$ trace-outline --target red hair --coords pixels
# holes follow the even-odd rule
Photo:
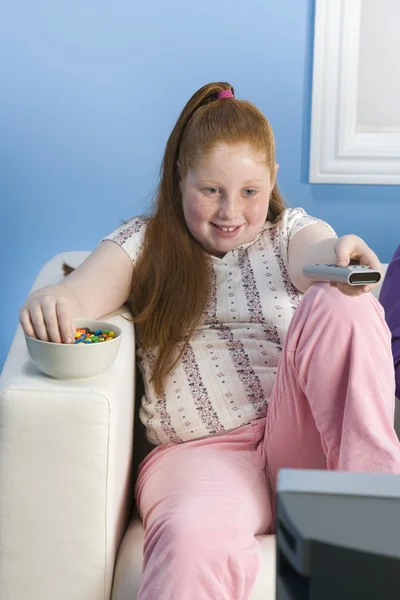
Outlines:
[[[219,92],[234,89],[227,83],[209,83],[196,92],[185,106],[168,139],[162,164],[160,181],[153,211],[147,221],[143,250],[134,270],[132,285],[132,306],[135,323],[139,324],[140,339],[144,350],[151,347],[157,351],[157,359],[152,377],[156,393],[161,394],[164,377],[176,366],[192,336],[205,308],[208,299],[210,259],[196,239],[191,235],[184,218],[180,188],[180,179],[195,165],[198,158],[208,152],[221,142],[230,145],[246,144],[263,157],[272,173],[275,167],[275,148],[273,131],[265,116],[250,102],[234,98],[216,99]],[[286,207],[276,184],[271,195],[267,219],[274,222]]]

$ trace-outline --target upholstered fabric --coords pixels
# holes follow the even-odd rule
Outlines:
[[[133,486],[132,466],[135,375],[134,327],[121,315],[130,316],[126,308],[106,317],[123,329],[124,335],[116,361],[109,371],[97,378],[85,381],[57,381],[40,374],[30,362],[21,328],[17,329],[0,381],[0,596],[7,600],[135,600],[141,569],[143,538],[143,528],[135,514],[128,524]],[[275,536],[260,536],[258,540],[263,550],[263,565],[251,600],[272,600],[275,596]],[[65,260],[76,267],[87,256],[88,252],[69,252],[54,257],[43,269],[35,282],[33,289],[58,281],[61,277],[61,264]]]
[[[124,330],[117,360],[109,371],[95,379],[83,381],[57,381],[39,373],[29,359],[23,334],[19,326],[8,356],[0,383],[0,597],[5,600],[109,600],[116,554],[127,523],[132,482],[131,471],[132,466],[134,395],[134,337],[132,324],[116,313],[108,318]],[[34,288],[55,282],[61,277],[62,259],[77,266],[88,253],[69,253],[55,257],[45,266],[35,283]]]

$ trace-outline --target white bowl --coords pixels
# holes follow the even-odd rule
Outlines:
[[[105,321],[82,319],[75,319],[76,328],[87,327],[92,331],[100,329],[114,331],[115,337],[111,340],[98,343],[86,344],[66,344],[42,341],[31,337],[25,334],[28,351],[33,362],[40,371],[56,379],[77,379],[93,377],[99,375],[112,365],[117,355],[122,335],[121,329],[115,325]]]

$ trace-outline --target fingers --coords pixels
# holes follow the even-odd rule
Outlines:
[[[30,336],[45,341],[49,341],[57,343],[71,343],[74,341],[75,329],[68,303],[65,299],[51,296],[45,296],[38,299],[34,299],[22,308],[20,314],[20,323],[25,333]]]
[[[24,332],[29,336],[35,338],[37,338],[37,336],[32,323],[30,315],[29,310],[23,307],[20,312],[19,317],[19,321],[21,325]]]
[[[364,265],[369,266],[381,272],[382,272],[382,266],[380,261],[376,254],[373,251],[373,250],[368,247],[367,247],[366,251],[360,256],[359,261],[361,265]]]
[[[60,335],[64,343],[71,343],[74,341],[75,333],[75,327],[71,315],[67,301],[63,299],[58,299],[56,305],[56,311]]]
[[[30,307],[30,313],[31,319],[37,338],[44,341],[57,341],[51,339],[50,334],[47,328],[46,320],[44,314],[44,309],[41,304],[35,304]]]
[[[338,289],[342,293],[347,296],[354,297],[360,296],[371,291],[371,287],[367,285],[361,286],[351,286],[343,283],[335,282],[330,282],[330,286]]]
[[[380,272],[382,278],[383,274],[383,270],[382,265],[377,256],[369,247],[368,250],[364,255],[360,257],[360,264],[369,266],[376,270]],[[375,289],[379,285],[379,281],[376,284],[369,284],[369,291]]]
[[[357,261],[361,265],[369,266],[380,271],[382,274],[382,266],[377,256],[369,246],[362,239],[357,236],[351,235],[345,235],[338,239],[335,247],[336,261],[336,266],[348,266],[351,260]]]
[[[351,254],[353,247],[352,240],[349,240],[350,236],[344,236],[338,239],[335,247],[336,261],[336,265],[341,267],[348,266],[350,262],[351,258]]]
[[[62,343],[62,339],[59,326],[57,312],[57,302],[54,302],[54,298],[47,299],[46,297],[43,302],[42,308],[43,312],[44,320],[50,341],[58,343]]]
[[[383,271],[382,266],[377,256],[362,239],[352,235],[347,235],[338,239],[335,248],[337,266],[348,266],[352,260],[357,261],[360,265],[367,266],[379,271],[382,275]],[[379,285],[378,283],[361,286],[352,286],[345,284],[335,282],[331,287],[336,287],[344,294],[350,296],[359,296],[364,293],[368,293]]]

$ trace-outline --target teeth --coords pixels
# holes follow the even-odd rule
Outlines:
[[[219,227],[222,231],[227,232],[231,232],[237,229],[237,227],[227,228],[229,227]]]

